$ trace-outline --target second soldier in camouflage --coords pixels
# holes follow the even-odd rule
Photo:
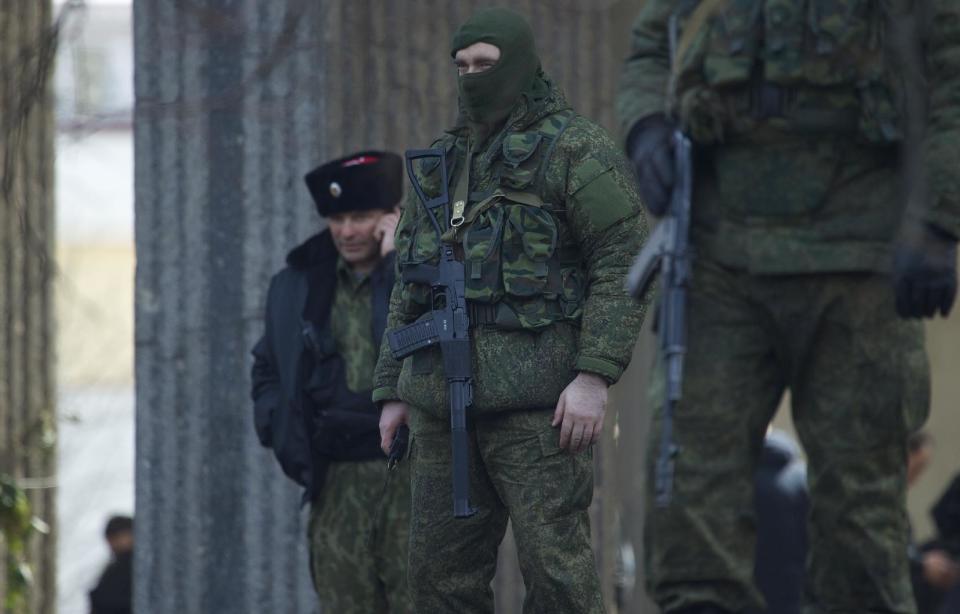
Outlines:
[[[688,346],[683,396],[675,411],[676,470],[672,503],[665,507],[649,506],[646,527],[647,582],[651,595],[667,614],[733,613],[763,606],[752,583],[754,538],[753,475],[765,430],[786,388],[790,390],[794,421],[808,456],[811,500],[805,612],[914,613],[906,558],[905,464],[907,435],[921,424],[928,406],[928,375],[920,321],[903,319],[948,312],[956,289],[956,239],[960,232],[960,98],[960,3],[950,0],[870,2],[862,0],[646,0],[634,27],[632,53],[623,73],[619,110],[646,205],[660,214],[672,188],[670,134],[676,122],[694,142],[696,150],[691,242],[696,252],[689,295]],[[914,87],[931,116],[923,144],[931,198],[907,209],[897,174],[904,138],[909,57],[899,54],[892,41],[899,25],[917,23],[915,50],[923,49],[927,91]],[[653,389],[658,408],[663,395],[659,376]]]

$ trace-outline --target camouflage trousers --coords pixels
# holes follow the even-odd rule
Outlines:
[[[477,513],[470,518],[454,518],[451,489],[451,451],[449,422],[414,409],[411,418],[412,442],[410,456],[414,512],[410,538],[410,585],[417,614],[493,614],[494,600],[490,584],[495,574],[498,547],[504,535],[509,517],[512,524],[526,590],[524,614],[600,613],[604,611],[596,567],[591,548],[588,508],[593,496],[592,450],[574,456],[558,448],[559,430],[551,427],[552,410],[487,414],[470,423],[470,500]]]
[[[385,459],[360,462],[337,462],[329,464],[323,489],[312,504],[308,532],[312,580],[324,614],[409,614],[412,608],[407,587],[406,569],[410,512],[409,472],[402,463],[392,474],[385,494],[383,488],[387,472]]]
[[[674,436],[677,446],[673,501],[665,508],[656,507],[649,491],[645,548],[648,591],[666,613],[699,603],[713,603],[733,612],[762,605],[762,599],[752,583],[754,546],[753,477],[764,434],[785,389],[790,389],[793,419],[808,457],[810,497],[805,613],[914,613],[907,558],[908,528],[905,501],[906,437],[927,417],[928,375],[921,323],[897,319],[889,278],[874,274],[830,274],[762,277],[724,269],[702,258],[695,264],[689,300],[688,345],[683,397],[675,412]],[[662,370],[654,370],[651,397],[657,408],[650,446],[647,483],[652,491],[654,461],[658,452],[663,393]]]

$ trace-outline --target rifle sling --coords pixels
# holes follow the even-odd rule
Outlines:
[[[679,74],[679,69],[683,58],[696,37],[714,15],[729,0],[702,0],[690,15],[677,43],[677,47],[673,51],[671,71],[674,78]]]
[[[463,217],[465,209],[469,202],[470,193],[469,190],[473,153],[472,142],[468,141],[467,150],[464,165],[458,177],[457,183],[455,187],[452,202],[452,207],[454,212],[448,221],[448,228],[455,229],[454,217],[460,217],[460,222],[455,226],[458,226],[463,223]]]

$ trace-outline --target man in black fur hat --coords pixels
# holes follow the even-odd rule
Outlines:
[[[327,227],[288,254],[286,267],[272,278],[268,294],[264,335],[253,349],[252,392],[256,430],[262,444],[272,448],[285,474],[305,488],[304,501],[311,504],[309,529],[311,574],[324,611],[341,614],[404,613],[411,611],[406,585],[406,565],[410,505],[409,478],[404,468],[385,485],[386,460],[380,448],[378,408],[371,402],[372,377],[386,321],[390,291],[394,282],[393,240],[402,188],[402,161],[395,153],[367,151],[329,162],[305,175],[306,184]]]

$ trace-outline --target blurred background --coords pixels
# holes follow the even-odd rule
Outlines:
[[[312,612],[297,493],[254,440],[247,397],[248,350],[258,333],[267,280],[289,249],[319,225],[301,182],[302,174],[323,160],[365,147],[423,147],[453,118],[455,97],[447,47],[451,32],[480,1],[281,0],[4,0],[0,5],[0,161],[3,165],[0,222],[0,522],[0,607],[6,612],[86,614],[88,593],[111,555],[102,533],[110,515],[137,516],[137,612]],[[594,534],[610,612],[654,612],[642,595],[642,497],[647,411],[643,388],[654,344],[647,330],[638,345],[635,362],[611,397],[618,419],[611,422],[598,458]],[[531,16],[546,65],[580,111],[612,130],[616,77],[639,1],[526,0],[506,3]],[[960,467],[960,316],[927,325],[934,391],[929,428],[938,442],[929,468],[909,495],[911,515],[919,540],[932,535],[928,509]],[[519,612],[522,589],[508,538],[496,584],[499,612]],[[777,424],[791,432],[788,412],[782,410]]]
[[[57,131],[55,140],[56,264],[55,290],[57,345],[58,481],[57,605],[59,614],[86,614],[89,610],[87,595],[111,556],[102,532],[109,515],[134,513],[133,285],[135,260],[133,238],[133,113],[132,8],[130,0],[86,0],[81,4],[54,3],[54,10],[63,22],[52,84]]]

